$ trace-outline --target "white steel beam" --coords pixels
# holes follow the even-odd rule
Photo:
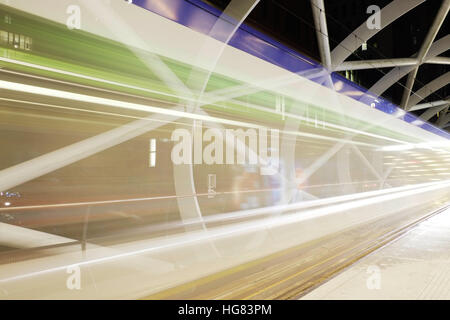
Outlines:
[[[394,0],[382,9],[381,8],[380,14],[382,18],[381,21],[381,28],[368,29],[366,22],[362,24],[342,41],[331,53],[332,66],[337,67],[357,49],[364,43],[384,28],[412,9],[424,2],[425,0]]]
[[[335,71],[354,70],[368,69],[381,68],[393,67],[408,66],[417,65],[417,59],[413,58],[397,58],[395,59],[380,59],[370,60],[350,61],[346,61],[342,63],[342,64],[335,68]]]
[[[430,82],[424,86],[419,90],[412,94],[409,100],[409,104],[407,109],[409,110],[409,107],[416,105],[419,102],[424,99],[431,94],[440,89],[446,85],[450,83],[450,72],[448,72]]]
[[[369,90],[373,94],[380,96],[389,88],[414,69],[414,66],[405,66],[401,67],[396,67],[385,75],[374,84]],[[446,35],[433,43],[427,55],[427,59],[435,57],[444,52],[450,49],[450,35]]]
[[[442,111],[436,123],[439,128],[443,128],[447,126],[450,121],[450,113],[447,113],[449,108],[448,106],[446,109]]]
[[[321,59],[322,64],[326,69],[331,70],[331,59],[327,26],[324,3],[323,0],[311,0],[311,3],[314,20],[318,45],[320,53]]]
[[[344,62],[339,66],[333,71],[358,70],[366,69],[385,68],[392,67],[415,66],[417,65],[418,61],[416,58],[396,58],[392,59],[379,59],[369,60],[347,61]],[[427,59],[422,63],[431,64],[450,64],[450,58],[444,57],[435,57],[433,58]]]
[[[417,65],[408,76],[408,77],[402,98],[401,105],[402,108],[407,109],[408,104],[410,97],[411,92],[415,81],[420,64],[422,64],[426,57],[437,34],[439,31],[447,15],[450,8],[450,0],[444,0],[424,41],[420,49],[417,57],[418,61]]]
[[[433,58],[427,59],[425,63],[432,64],[442,64],[449,65],[450,63],[450,58],[446,57],[435,57]]]
[[[445,109],[450,105],[447,104],[443,104],[445,105],[442,105],[434,107],[428,109],[420,115],[420,119],[424,121],[428,121],[435,115]]]
[[[443,105],[450,103],[450,100],[446,99],[447,100],[440,100],[427,103],[417,104],[409,108],[409,111],[413,111],[418,110],[430,108]]]

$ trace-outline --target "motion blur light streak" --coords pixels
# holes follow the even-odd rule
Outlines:
[[[11,63],[31,68],[36,69],[58,73],[88,80],[92,80],[98,82],[102,82],[132,89],[136,89],[142,91],[146,91],[151,93],[155,93],[174,97],[178,97],[178,95],[172,94],[167,93],[158,91],[150,90],[146,88],[128,85],[126,84],[90,76],[58,69],[54,68],[51,68],[30,63],[20,61],[2,57],[0,57],[0,61]],[[186,96],[184,99],[188,99]]]
[[[0,88],[17,91],[53,97],[73,100],[82,102],[99,104],[128,109],[174,116],[181,118],[187,118],[227,124],[231,125],[248,127],[253,128],[259,128],[261,127],[253,124],[219,118],[197,114],[192,114],[180,111],[168,109],[164,109],[152,106],[147,106],[131,103],[91,96],[45,88],[26,85],[17,83],[6,82],[0,80]]]
[[[101,79],[64,71],[52,68],[46,68],[27,63],[21,63],[23,62],[2,58],[0,56],[0,60],[17,64],[45,70],[74,76],[121,86],[159,94],[174,97],[179,97],[181,96],[166,93],[128,85],[121,83],[113,82]],[[317,125],[327,126],[331,128],[336,128],[338,129],[379,138],[401,143],[404,143],[398,140],[383,136],[372,134],[368,132],[353,129],[319,120],[287,113],[285,113],[286,116],[316,124]],[[194,101],[201,104],[198,106],[206,105],[206,104],[210,105],[223,100],[227,100],[233,98],[233,95],[220,93],[221,92],[213,92],[209,93],[206,93],[204,99],[195,99],[188,97],[181,97],[187,101]],[[273,114],[278,114],[277,111],[272,110],[247,103],[239,102],[246,106],[258,110],[269,112]],[[286,84],[294,82],[298,82],[300,78],[296,77],[292,79],[285,80],[281,83],[277,84],[278,85]],[[249,93],[248,85],[247,88],[241,88],[233,89],[232,92],[238,89],[246,89],[242,92],[238,91],[237,96],[245,95]],[[261,91],[260,87],[252,85],[252,87],[257,88],[255,92]],[[67,94],[66,98],[71,99],[69,98],[75,99]],[[39,94],[47,94],[44,90]],[[276,87],[276,85],[274,86],[271,83],[271,87]],[[300,132],[295,134],[301,134]],[[14,85],[9,87],[14,87]]]
[[[305,213],[296,213],[284,216],[277,216],[254,223],[243,223],[236,225],[214,229],[210,229],[205,232],[184,236],[179,240],[175,240],[166,245],[158,246],[151,246],[147,248],[90,260],[81,261],[74,264],[79,266],[89,264],[93,264],[123,258],[134,255],[138,255],[150,252],[167,249],[173,247],[186,246],[196,242],[207,241],[212,239],[233,236],[254,231],[260,231],[269,228],[274,228],[309,219],[313,219],[324,216],[370,205],[379,203],[386,200],[399,199],[409,196],[441,189],[450,186],[450,180],[449,180],[427,187],[418,188],[418,190],[405,191],[372,198],[355,201],[348,203],[332,205],[328,207],[316,209]],[[33,273],[21,275],[17,277],[2,279],[1,282],[6,282],[59,270],[66,269],[69,265],[63,265],[59,267]]]
[[[305,292],[304,283],[314,286],[409,226],[447,205],[450,199],[450,136],[309,59],[270,39],[243,23],[247,16],[265,1],[232,1],[222,13],[200,1],[138,1],[134,4],[116,0],[108,2],[79,0],[0,1],[0,299],[136,299],[148,297],[175,298],[271,298],[270,292],[287,289],[289,299]],[[81,13],[80,29],[67,27],[67,6],[78,6]],[[74,270],[80,270],[79,287],[66,285]]]
[[[424,183],[426,184],[412,185],[408,186],[377,190],[377,191],[362,192],[355,194],[333,197],[311,201],[273,206],[262,208],[247,210],[243,210],[235,212],[222,213],[207,217],[203,217],[203,222],[217,222],[229,220],[234,220],[252,216],[266,215],[274,212],[281,213],[291,210],[299,210],[319,206],[336,204],[342,202],[352,201],[364,198],[379,196],[392,193],[422,188],[435,185],[437,183]],[[145,201],[167,199],[175,198],[177,196],[169,196],[165,197],[140,198],[136,199],[127,199],[104,201],[69,203],[45,205],[33,206],[11,207],[7,208],[0,208],[0,211],[17,211],[27,209],[56,208],[79,206],[89,206],[103,204],[111,204],[125,202]],[[196,219],[182,221],[182,224],[199,223]],[[445,169],[432,169],[435,170],[447,170]]]

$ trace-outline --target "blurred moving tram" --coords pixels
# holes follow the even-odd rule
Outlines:
[[[415,119],[398,108],[336,74],[331,75],[309,58],[287,53],[301,68],[295,72],[224,42],[177,21],[177,12],[166,12],[118,1],[108,4],[79,2],[83,21],[80,29],[68,29],[66,8],[79,1],[40,1],[40,5],[15,0],[12,5],[0,4],[0,274],[0,298],[180,298],[246,297],[240,286],[259,280],[248,264],[272,266],[270,280],[247,297],[292,298],[318,283],[305,276],[303,288],[291,284],[284,287],[285,297],[262,292],[279,278],[288,278],[309,259],[325,261],[356,242],[361,244],[344,263],[350,263],[362,252],[373,245],[361,239],[376,241],[446,206],[450,195],[450,135]],[[242,266],[232,279],[235,286],[218,292],[194,282]],[[247,36],[261,53],[275,42],[248,33],[248,26],[235,36]],[[213,18],[209,31],[221,19],[202,7],[192,7],[196,14]],[[189,158],[188,163],[174,164],[174,149],[184,142],[189,146],[175,156]],[[319,267],[318,275],[342,268],[336,263]],[[318,253],[313,241],[328,241],[326,253]],[[80,288],[69,286],[76,272],[80,272]],[[191,291],[169,291],[192,281]],[[300,246],[311,248],[296,255],[291,252]],[[176,136],[176,132],[189,133],[187,142]],[[236,133],[230,148],[227,131]],[[286,258],[277,265],[280,254]]]

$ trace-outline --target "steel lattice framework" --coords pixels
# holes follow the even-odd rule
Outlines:
[[[420,117],[427,122],[435,115],[439,116],[436,125],[441,128],[450,127],[450,97],[441,100],[419,104],[423,100],[431,94],[446,86],[450,81],[450,72],[441,75],[414,92],[412,91],[419,68],[423,64],[450,64],[450,58],[439,56],[450,48],[450,34],[437,40],[435,39],[448,14],[450,7],[450,0],[444,0],[436,15],[432,24],[418,52],[411,57],[402,58],[350,61],[344,61],[364,43],[380,31],[426,0],[394,0],[380,10],[381,24],[381,29],[369,29],[365,22],[348,35],[334,50],[330,51],[324,0],[311,0],[317,39],[322,64],[331,71],[359,70],[392,67],[393,69],[376,82],[369,90],[376,95],[382,95],[385,91],[402,78],[408,76],[404,89],[400,106],[407,111],[424,110]]]

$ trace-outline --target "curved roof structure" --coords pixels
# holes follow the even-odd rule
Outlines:
[[[450,58],[444,54],[450,47],[450,35],[446,34],[437,39],[438,34],[448,22],[447,18],[450,7],[450,0],[442,0],[439,8],[430,25],[418,51],[413,56],[401,58],[396,57],[379,59],[363,60],[347,60],[357,50],[371,38],[394,22],[407,16],[409,11],[421,9],[421,5],[427,2],[426,0],[393,0],[382,8],[378,13],[380,18],[380,28],[369,28],[365,21],[350,33],[330,51],[330,39],[327,29],[327,25],[329,17],[326,13],[326,2],[322,0],[311,0],[313,14],[321,60],[323,65],[332,71],[363,70],[386,68],[393,68],[378,79],[368,90],[380,96],[396,83],[400,83],[403,87],[403,91],[400,106],[407,111],[421,110],[421,117],[425,120],[436,119],[433,123],[441,128],[448,128],[450,119],[449,107],[450,103],[447,97],[434,101],[424,100],[431,95],[449,84],[449,73],[436,74],[433,80],[428,83],[417,82],[417,76],[420,69],[424,64],[450,65]],[[398,81],[407,76],[406,83],[402,84]],[[412,39],[413,33],[404,36]],[[433,1],[434,5],[439,1]]]

